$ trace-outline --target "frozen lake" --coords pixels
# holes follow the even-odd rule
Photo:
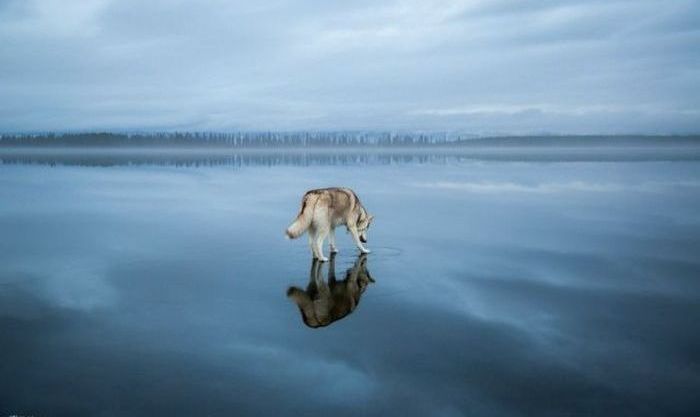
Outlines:
[[[340,156],[275,153],[216,157],[181,154],[135,157],[129,153],[4,157],[0,175],[0,416],[200,416],[365,415],[438,416],[603,415],[628,416],[699,415],[700,403],[700,158],[684,152],[579,154],[565,149],[541,154],[496,152],[469,157],[421,154]],[[350,292],[349,280],[358,280],[355,308],[336,321],[317,329],[306,326],[287,289],[307,290],[310,278],[328,284],[328,263],[313,269],[305,237],[289,242],[283,232],[297,213],[305,189],[339,185],[353,188],[376,219],[369,232],[370,256],[360,261],[348,234],[338,229],[340,252],[334,261],[336,280],[327,287],[337,292]],[[310,299],[321,297],[322,289],[311,289]]]

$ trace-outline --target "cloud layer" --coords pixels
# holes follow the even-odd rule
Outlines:
[[[455,1],[328,2],[279,0],[262,4],[216,0],[184,1],[87,0],[67,3],[59,0],[0,0],[0,131],[103,129],[229,130],[234,129],[394,129],[462,130],[474,133],[630,133],[680,133],[700,131],[700,55],[696,46],[700,41],[700,3],[690,0],[669,2],[616,0],[579,2]]]

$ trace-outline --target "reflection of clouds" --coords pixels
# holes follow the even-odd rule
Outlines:
[[[695,193],[645,194],[630,200],[629,194],[591,193],[593,204],[581,208],[575,199],[551,198],[558,205],[508,203],[506,208],[476,194],[394,186],[399,171],[403,182],[463,178],[464,172],[489,180],[487,184],[617,184],[659,179],[662,186],[697,185],[670,180],[695,178],[695,166],[681,171],[645,164],[619,164],[614,177],[598,174],[599,165],[483,165],[460,166],[362,167],[295,169],[198,170],[196,179],[156,169],[148,174],[139,169],[41,170],[41,176],[4,168],[0,190],[0,230],[11,238],[0,253],[0,311],[0,327],[3,376],[0,380],[0,404],[32,403],[34,415],[92,415],[116,410],[129,415],[205,414],[212,415],[310,415],[323,408],[333,415],[564,415],[572,413],[662,415],[698,407],[693,388],[699,385],[698,371],[686,364],[697,363],[697,300],[697,226],[689,221]],[[372,272],[388,277],[363,302],[363,313],[324,332],[309,335],[280,293],[287,277],[307,274],[307,254],[284,245],[279,229],[298,208],[299,190],[318,181],[353,181],[381,215],[376,241],[402,248],[400,257],[374,253]],[[272,216],[239,216],[262,206]],[[179,206],[167,208],[172,194]],[[436,213],[429,222],[423,214]],[[34,178],[30,188],[23,180]]]
[[[474,246],[467,250],[462,247],[439,246],[443,261],[440,265],[428,264],[403,274],[400,280],[389,280],[383,283],[381,291],[393,297],[408,300],[413,305],[438,309],[457,316],[474,318],[488,323],[508,325],[531,337],[533,341],[544,346],[555,345],[564,341],[568,343],[585,343],[577,326],[590,325],[586,332],[596,333],[592,323],[597,320],[603,323],[611,316],[620,323],[619,328],[639,326],[631,321],[648,313],[643,306],[661,306],[669,310],[683,311],[698,293],[697,274],[697,260],[673,250],[663,253],[659,250],[651,257],[652,245],[636,247],[632,244],[633,238],[627,237],[608,242],[599,239],[590,247],[581,248],[571,243],[580,237],[572,235],[570,242],[563,237],[561,228],[553,221],[550,226],[560,230],[558,247],[543,248],[523,247],[515,242],[501,243],[495,246]],[[386,262],[377,262],[378,274],[391,275],[391,269],[384,270]],[[543,241],[530,237],[523,242],[531,243]],[[656,322],[655,318],[647,316],[646,322]],[[629,317],[622,317],[630,310],[635,312]]]
[[[47,298],[60,307],[85,310],[110,306],[116,301],[115,291],[107,281],[104,267],[96,265],[87,264],[79,265],[74,264],[63,268],[49,268],[52,273],[46,277],[45,289]]]
[[[514,263],[511,271],[462,271],[449,274],[429,273],[432,287],[401,294],[402,299],[411,298],[411,310],[428,310],[436,318],[443,314],[468,327],[461,346],[470,346],[459,356],[454,352],[438,354],[440,348],[434,347],[432,365],[438,367],[442,357],[460,357],[464,378],[470,379],[468,367],[472,360],[476,368],[486,372],[467,386],[471,389],[490,384],[487,375],[500,375],[511,390],[521,382],[520,391],[536,397],[544,392],[571,395],[581,388],[599,391],[593,396],[602,401],[614,401],[610,405],[616,408],[623,404],[651,404],[655,407],[665,407],[647,391],[656,384],[636,380],[641,375],[667,381],[665,388],[695,385],[700,381],[696,372],[686,372],[687,364],[697,360],[697,355],[687,348],[697,343],[697,337],[687,331],[697,317],[695,310],[698,289],[697,284],[688,287],[686,295],[665,293],[657,288],[633,288],[640,276],[608,274],[605,279],[626,281],[626,288],[560,284],[539,280],[532,269],[540,260],[533,259],[529,269],[526,259]],[[502,387],[490,386],[482,392],[482,400],[506,398],[508,404],[518,403]],[[532,386],[540,382],[526,377],[527,372],[543,373],[570,386]],[[604,264],[599,270],[581,271],[579,285],[606,268]],[[561,407],[570,409],[578,400],[571,397],[559,399]],[[672,395],[687,405],[690,398],[684,393],[671,394],[669,389],[664,395]],[[421,318],[412,318],[409,310],[403,311],[404,319],[419,323]],[[498,362],[484,367],[481,362],[495,358]],[[501,261],[510,264],[511,254],[504,254]],[[547,406],[537,405],[539,410],[556,406],[551,403]],[[442,323],[433,318],[424,323]],[[570,272],[578,270],[575,263]],[[522,367],[532,368],[523,373]],[[479,352],[486,347],[493,350]]]
[[[413,277],[409,276],[401,283],[386,283],[387,286],[396,285],[397,290],[414,286],[431,290],[440,300],[440,305],[448,310],[465,311],[488,320],[522,322],[537,318],[515,312],[519,308],[528,309],[533,307],[532,300],[525,299],[504,301],[498,297],[484,297],[482,291],[500,288],[517,289],[531,288],[534,295],[541,295],[541,290],[568,292],[617,294],[621,296],[638,296],[646,294],[655,294],[661,297],[686,299],[698,289],[694,279],[696,263],[662,257],[651,259],[641,254],[626,254],[623,259],[609,258],[603,253],[574,252],[539,249],[535,250],[502,248],[500,254],[481,253],[478,248],[474,257],[480,259],[474,265],[470,265],[471,258],[466,258],[466,264],[456,262],[448,267],[455,273],[432,276],[430,284],[422,284],[420,275]],[[419,294],[408,294],[417,296],[416,301],[427,301]]]
[[[13,268],[9,268],[10,274],[25,277],[33,277],[26,281],[16,280],[10,284],[16,287],[27,287],[24,291],[31,291],[47,301],[51,305],[62,308],[86,310],[111,306],[116,300],[115,289],[108,283],[105,266],[95,260],[62,262],[58,260],[43,261],[34,262],[29,266],[17,266]]]
[[[371,376],[361,371],[348,362],[344,361],[339,357],[332,357],[308,353],[304,354],[293,346],[283,347],[278,345],[240,342],[236,342],[228,347],[229,352],[234,360],[241,364],[246,363],[250,364],[265,363],[265,366],[253,366],[243,367],[241,371],[249,374],[263,382],[276,380],[281,381],[295,381],[301,383],[305,381],[313,381],[316,399],[323,402],[342,403],[369,399],[377,388]],[[346,393],[353,393],[349,397]]]
[[[695,188],[700,187],[700,183],[692,181],[676,182],[652,182],[633,184],[611,183],[598,183],[581,181],[561,182],[547,182],[532,184],[509,182],[475,181],[462,181],[458,182],[440,181],[438,182],[416,182],[409,184],[413,187],[452,190],[473,193],[527,193],[544,194],[566,192],[579,192],[604,193],[630,191],[637,192],[660,192],[671,187],[686,187]]]

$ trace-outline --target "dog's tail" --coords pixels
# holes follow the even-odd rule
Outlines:
[[[309,227],[311,223],[317,197],[313,194],[307,193],[303,198],[301,210],[298,216],[286,230],[286,236],[290,239],[295,239],[302,235]]]
[[[308,326],[313,328],[317,328],[322,326],[317,317],[314,307],[314,303],[307,293],[296,287],[290,287],[287,291],[287,296],[296,303],[301,313],[303,322]]]

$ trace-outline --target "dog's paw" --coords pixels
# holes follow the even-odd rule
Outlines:
[[[361,251],[360,249],[361,253],[366,254],[368,254],[372,252],[368,249],[361,249]]]
[[[331,248],[330,249],[330,253],[336,254],[338,253],[338,249],[334,247],[333,247]]]
[[[327,262],[329,259],[326,257],[320,257],[319,256],[318,261],[323,262]]]

